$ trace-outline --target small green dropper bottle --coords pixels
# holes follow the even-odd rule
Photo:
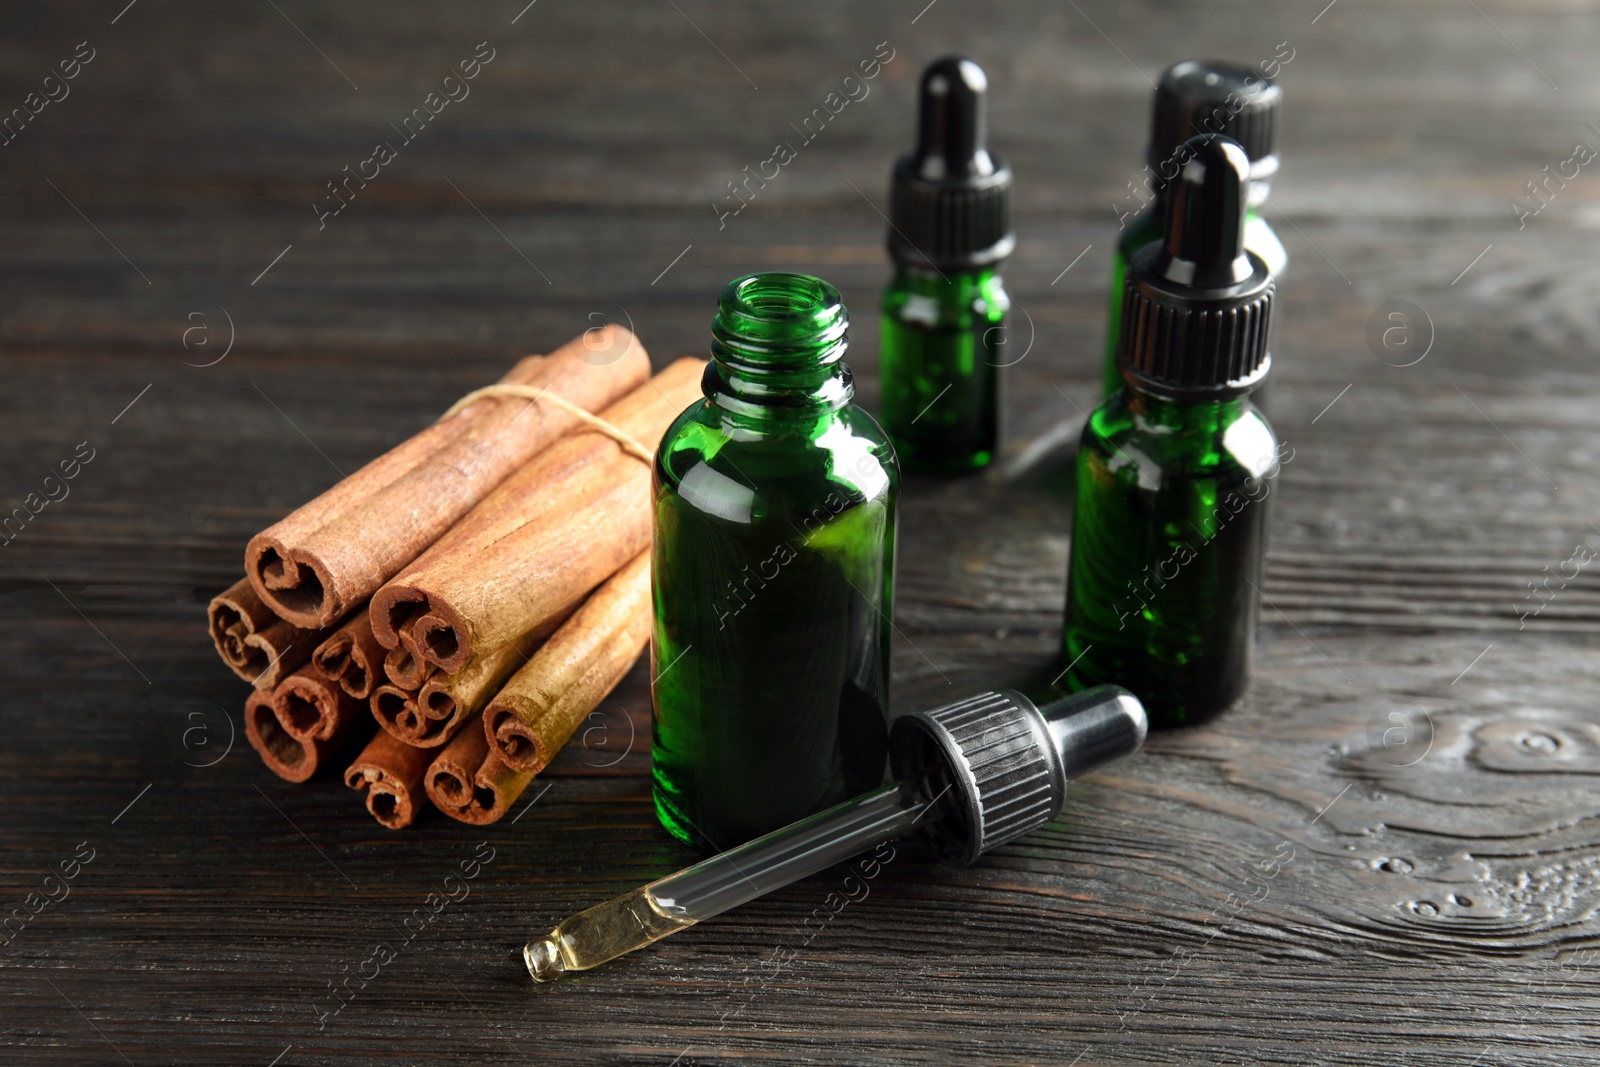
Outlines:
[[[1270,180],[1280,167],[1275,145],[1283,92],[1275,82],[1248,67],[1225,62],[1190,60],[1173,65],[1163,74],[1154,96],[1145,180],[1150,196],[1130,220],[1123,212],[1121,235],[1113,255],[1104,374],[1104,396],[1113,396],[1123,385],[1116,361],[1117,342],[1122,323],[1121,302],[1128,263],[1140,248],[1163,237],[1166,184],[1182,164],[1180,148],[1189,138],[1206,133],[1222,134],[1239,143],[1250,159],[1250,195],[1246,223],[1246,248],[1261,257],[1276,280],[1287,266],[1288,254],[1277,234],[1257,210],[1270,194]]]
[[[1271,274],[1262,257],[1245,249],[1249,159],[1234,141],[1208,134],[1185,142],[1186,161],[1168,186],[1165,238],[1136,252],[1126,280],[1118,358],[1124,387],[1092,413],[1081,436],[1064,631],[1067,686],[1074,690],[1113,681],[1130,689],[1145,703],[1153,724],[1167,726],[1198,722],[1235,703],[1247,687],[1259,608],[1268,502],[1278,467],[1276,436],[1249,398],[1270,371],[1269,335],[1276,294]]]
[[[837,289],[818,278],[769,272],[735,279],[722,293],[712,328],[711,356],[703,381],[705,400],[690,407],[667,429],[654,467],[653,792],[658,819],[675,836],[705,851],[729,848],[879,785],[885,766],[898,467],[892,446],[872,416],[852,404],[853,383],[846,363],[848,316]]]
[[[921,79],[917,151],[900,159],[893,172],[888,247],[896,269],[882,304],[881,409],[883,419],[906,471],[947,474],[984,467],[995,458],[1001,439],[1001,367],[1006,364],[1004,319],[1011,303],[1000,278],[1000,267],[1015,245],[1009,212],[1012,178],[1009,166],[986,151],[985,76],[978,64],[956,55],[932,62]]]

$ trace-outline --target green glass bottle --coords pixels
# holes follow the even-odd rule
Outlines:
[[[1104,396],[1114,396],[1124,384],[1116,360],[1116,348],[1122,321],[1121,304],[1127,269],[1133,255],[1149,243],[1163,239],[1165,222],[1165,187],[1183,163],[1179,146],[1198,133],[1218,133],[1238,142],[1250,159],[1250,188],[1246,224],[1246,248],[1262,258],[1274,278],[1280,278],[1288,263],[1288,254],[1277,234],[1257,210],[1270,194],[1270,183],[1280,166],[1275,146],[1283,91],[1273,80],[1249,68],[1222,62],[1190,60],[1173,65],[1163,75],[1155,93],[1144,181],[1143,207],[1121,212],[1119,240],[1113,254],[1104,362]]]
[[[853,383],[845,362],[848,316],[837,289],[816,277],[771,272],[730,282],[719,300],[702,400],[678,417],[662,439],[654,467],[653,792],[658,818],[673,835],[705,851],[726,849],[879,785],[885,767],[898,466],[889,439],[869,414],[852,404]]]
[[[1276,292],[1265,261],[1244,247],[1249,160],[1235,142],[1211,134],[1185,143],[1193,161],[1170,183],[1164,241],[1136,253],[1126,281],[1119,360],[1124,386],[1092,414],[1081,436],[1063,643],[1069,689],[1116,681],[1143,700],[1153,725],[1173,726],[1201,721],[1234,703],[1247,688],[1260,602],[1268,499],[1275,483],[1279,452],[1273,430],[1249,398],[1270,370],[1269,338]]]
[[[1002,437],[1002,368],[1007,364],[1005,318],[1010,305],[999,271],[1015,244],[1009,217],[1011,169],[986,150],[985,109],[986,78],[973,61],[952,55],[933,62],[923,74],[919,106],[919,134],[916,152],[900,158],[893,172],[888,247],[896,269],[882,303],[881,410],[885,426],[907,471],[948,474],[987,466],[997,454]]]

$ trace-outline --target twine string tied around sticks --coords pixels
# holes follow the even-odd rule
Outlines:
[[[536,402],[549,403],[567,412],[589,426],[618,442],[625,452],[648,464],[654,461],[653,453],[625,430],[595,415],[578,405],[544,388],[515,383],[499,383],[473,390],[455,402],[439,421],[450,418],[477,400],[486,397],[520,397]]]

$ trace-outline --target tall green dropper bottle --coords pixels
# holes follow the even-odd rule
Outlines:
[[[1275,296],[1274,281],[1264,259],[1245,248],[1249,160],[1238,144],[1213,134],[1185,142],[1186,160],[1167,187],[1165,238],[1136,252],[1126,279],[1118,360],[1124,387],[1092,413],[1081,436],[1077,465],[1077,489],[1063,639],[1069,689],[1115,681],[1143,700],[1153,725],[1169,726],[1198,722],[1233,704],[1247,688],[1259,608],[1268,502],[1278,469],[1277,439],[1249,396],[1266,379],[1271,363],[1268,347]]]
[[[1010,221],[1011,170],[986,150],[986,78],[978,64],[957,55],[936,60],[925,70],[920,88],[918,141],[915,152],[900,158],[893,172],[888,247],[896,269],[882,305],[881,414],[906,471],[952,473],[984,467],[995,458],[1001,439],[1001,367],[1006,364],[1004,319],[1010,304],[999,271],[1016,243]]]
[[[1250,160],[1250,185],[1245,246],[1263,259],[1274,278],[1280,277],[1287,265],[1288,255],[1279,237],[1258,211],[1270,194],[1270,182],[1280,165],[1275,146],[1283,91],[1274,81],[1248,67],[1225,62],[1190,60],[1173,65],[1163,74],[1154,96],[1150,137],[1142,184],[1119,220],[1121,232],[1113,257],[1104,372],[1104,396],[1113,396],[1123,385],[1115,353],[1122,321],[1121,302],[1128,262],[1140,248],[1163,237],[1166,185],[1182,164],[1181,146],[1192,137],[1208,133],[1220,134],[1238,142]],[[1135,210],[1131,205],[1142,201],[1143,207]]]
[[[653,795],[659,820],[673,834],[707,852],[729,848],[879,785],[885,768],[896,509],[899,475],[892,447],[872,417],[857,406],[846,355],[848,316],[837,289],[817,277],[770,272],[734,279],[721,295],[712,327],[711,359],[703,379],[704,400],[690,407],[669,427],[657,452],[653,481]]]

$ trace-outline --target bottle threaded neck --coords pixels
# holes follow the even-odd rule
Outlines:
[[[733,408],[838,408],[849,402],[853,393],[849,368],[842,360],[848,346],[848,312],[836,287],[810,275],[773,272],[748,275],[731,281],[722,293],[712,327],[711,362],[705,379],[707,396],[723,406]]]

